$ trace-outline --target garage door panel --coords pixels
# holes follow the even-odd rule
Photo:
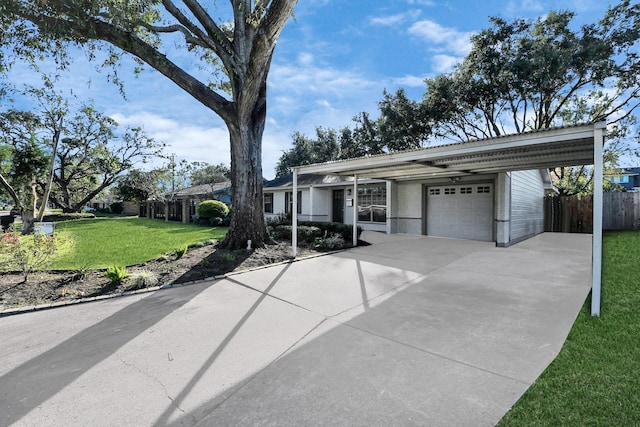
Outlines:
[[[494,196],[492,184],[478,184],[470,185],[461,185],[437,186],[427,188],[427,234],[440,237],[464,238],[473,240],[492,241],[493,237]]]

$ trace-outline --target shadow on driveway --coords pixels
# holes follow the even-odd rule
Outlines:
[[[207,286],[190,286],[187,292],[157,292],[127,306],[119,311],[68,339],[51,349],[26,362],[0,377],[0,421],[1,425],[9,425],[19,420],[28,413],[55,395],[87,371],[112,355],[120,348],[146,330],[200,294]],[[56,311],[62,316],[66,313],[64,308]]]

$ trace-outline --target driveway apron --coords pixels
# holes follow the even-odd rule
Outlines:
[[[591,235],[545,233],[508,248],[496,248],[492,243],[366,232],[362,236],[373,245],[233,275],[224,279],[141,295],[0,318],[0,425],[296,425],[390,426],[421,425],[491,426],[495,424],[557,355],[589,291],[591,275]]]

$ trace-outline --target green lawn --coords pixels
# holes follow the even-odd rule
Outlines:
[[[222,239],[226,234],[228,229],[224,227],[211,228],[179,223],[132,217],[106,218],[58,222],[55,223],[55,232],[73,241],[72,249],[52,264],[50,268],[62,270],[105,268],[116,265],[125,266],[146,262],[185,246],[211,239]]]
[[[603,273],[601,318],[590,317],[590,298],[586,301],[560,353],[556,359],[498,425],[505,426],[640,426],[640,232],[614,232],[605,234],[603,244]]]

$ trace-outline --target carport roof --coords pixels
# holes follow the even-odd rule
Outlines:
[[[505,171],[537,169],[594,164],[594,130],[606,128],[604,122],[585,124],[466,142],[436,146],[422,149],[298,167],[297,174],[306,174],[358,175],[358,177],[398,180],[422,179],[436,177],[490,173]]]

